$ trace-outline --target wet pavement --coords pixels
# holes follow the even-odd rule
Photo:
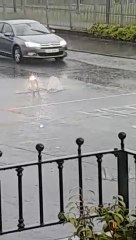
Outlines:
[[[114,57],[98,56],[100,55],[68,51],[68,57],[64,63],[57,63],[53,61],[35,61],[23,63],[22,65],[15,65],[11,59],[0,57],[0,79],[1,83],[0,94],[0,130],[1,134],[0,143],[0,149],[4,152],[3,156],[0,160],[0,165],[33,161],[37,161],[37,154],[35,149],[35,145],[40,142],[45,145],[43,159],[46,159],[69,154],[74,154],[78,151],[75,143],[76,137],[83,137],[85,141],[83,148],[83,152],[87,152],[112,148],[119,147],[118,132],[123,131],[127,132],[127,137],[126,144],[128,148],[135,149],[136,133],[136,61],[131,59],[123,59]],[[1,174],[3,199],[3,208],[4,229],[16,227],[18,218],[17,205],[17,177],[15,171]],[[57,166],[54,164],[44,167],[43,171],[44,185],[44,199],[45,221],[51,221],[57,219],[57,215],[59,211],[59,204]],[[25,169],[23,179],[24,207],[24,212],[25,224],[37,223],[38,219],[38,194],[37,169],[33,167],[29,170]],[[22,239],[55,239],[67,236],[72,231],[69,226],[47,228],[1,237],[2,240]],[[110,201],[110,193],[113,195],[117,193],[117,184],[116,163],[115,158],[111,157],[103,159],[103,167],[104,201]],[[84,183],[86,200],[88,197],[88,189],[95,191],[94,203],[98,203],[97,172],[97,164],[95,159],[86,159],[83,164]],[[65,163],[64,172],[64,192],[66,204],[69,197],[69,191],[74,188],[77,190],[78,181],[77,172],[77,166],[76,162]],[[37,76],[40,88],[40,96],[34,96],[27,88],[27,83],[28,79],[32,73]],[[130,174],[131,207],[134,207],[135,197],[135,184],[131,179],[134,178],[134,164],[131,158],[129,164]],[[63,91],[47,92],[48,83],[55,76],[63,87]]]
[[[69,31],[66,31],[58,30],[56,28],[56,32],[65,39],[67,40],[68,44],[68,48],[72,50],[77,50],[99,54],[104,55],[114,56],[126,58],[136,59],[136,43],[126,43],[122,41],[118,41],[106,40],[102,39],[92,38],[83,34],[77,33],[77,34],[73,32],[74,33],[70,34]]]

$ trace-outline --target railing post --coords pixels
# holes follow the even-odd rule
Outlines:
[[[2,200],[1,187],[1,180],[0,182],[0,233],[2,233]],[[2,152],[0,150],[0,158],[2,156]]]
[[[59,172],[59,184],[60,198],[60,211],[58,216],[61,222],[62,221],[63,223],[64,219],[64,203],[63,188],[63,165],[64,161],[63,160],[61,161],[57,161]]]
[[[0,182],[0,233],[2,233],[2,202],[1,189],[1,180]]]
[[[36,149],[38,152],[38,171],[39,187],[39,201],[40,217],[40,225],[43,225],[44,223],[43,207],[43,191],[42,176],[42,166],[41,161],[42,163],[42,154],[41,154],[44,149],[44,145],[42,144],[38,144],[36,145]]]
[[[83,215],[83,186],[82,171],[82,160],[81,147],[83,144],[84,143],[84,139],[83,138],[79,138],[76,140],[76,144],[78,145],[78,163],[79,179],[79,193],[80,209],[80,216]]]
[[[121,149],[118,153],[117,159],[118,171],[118,194],[122,196],[123,196],[127,209],[129,208],[129,182],[128,165],[128,154],[124,149],[124,140],[126,137],[126,133],[122,132],[118,134],[118,136],[121,141]]]
[[[136,200],[136,155],[134,155],[134,159],[135,169],[135,202]],[[135,204],[135,215],[136,213],[136,202]]]
[[[19,230],[25,229],[24,228],[25,226],[23,216],[23,202],[22,187],[22,182],[23,170],[25,170],[21,167],[19,167],[15,170],[17,171],[18,181],[18,195],[19,211],[19,216],[18,225],[17,225]]]
[[[97,154],[96,157],[97,157],[98,167],[98,184],[99,198],[99,207],[102,207],[103,206],[103,202],[102,187],[102,159],[103,155],[101,154]]]

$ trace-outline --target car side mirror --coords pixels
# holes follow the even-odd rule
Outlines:
[[[13,33],[9,32],[3,34],[7,37],[13,37],[14,36]]]
[[[55,33],[55,30],[53,29],[50,30],[52,31],[50,32]]]

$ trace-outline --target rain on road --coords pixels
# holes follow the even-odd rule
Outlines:
[[[75,142],[77,137],[83,137],[85,141],[83,148],[83,152],[87,152],[112,148],[119,147],[119,141],[117,137],[119,131],[125,131],[127,135],[126,145],[135,150],[136,134],[136,64],[134,60],[121,59],[101,56],[93,54],[77,53],[70,51],[68,57],[63,63],[55,63],[54,61],[26,62],[21,65],[15,65],[11,59],[0,57],[0,79],[1,83],[0,94],[0,131],[1,135],[0,148],[3,152],[3,156],[0,160],[0,165],[25,162],[38,160],[35,146],[39,141],[45,145],[44,159],[76,153],[77,149]],[[17,223],[18,214],[16,210],[17,198],[17,191],[16,174],[11,172],[2,174],[2,189],[4,198],[3,202],[4,212],[4,227],[15,227]],[[37,188],[37,170],[32,167],[30,176],[28,169],[24,173],[24,212],[26,225],[37,221],[38,212],[37,201],[38,197]],[[46,220],[51,221],[57,216],[59,205],[57,186],[57,166],[49,166],[44,169],[45,189],[45,202]],[[46,233],[46,239],[55,239],[60,236],[65,235],[69,230],[67,229],[57,228],[57,237],[55,227],[54,230],[39,230],[10,236],[10,240],[15,238],[20,239],[38,239],[45,239],[45,231]],[[91,187],[96,193],[94,199],[97,203],[97,166],[95,160],[86,159],[84,163],[84,183],[86,190]],[[116,164],[115,160],[112,156],[109,163],[109,159],[104,159],[104,189],[110,189],[112,184],[112,194],[116,193],[117,189],[116,182]],[[65,198],[68,199],[69,190],[76,187],[77,177],[75,173],[77,170],[76,162],[72,164],[66,163],[65,172]],[[34,96],[27,88],[27,83],[28,79],[32,73],[37,77],[40,88],[40,96]],[[50,82],[56,77],[59,85],[63,88],[61,91],[47,91]],[[134,183],[130,183],[132,195],[132,206],[134,198]],[[131,176],[134,176],[132,160],[130,166]],[[105,201],[107,201],[109,193],[104,190]],[[1,238],[7,240],[8,236]]]

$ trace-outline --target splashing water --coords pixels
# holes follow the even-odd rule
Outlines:
[[[43,79],[39,79],[39,77],[32,73],[28,78],[25,84],[25,91],[19,92],[15,92],[18,94],[30,94],[31,99],[30,100],[29,104],[34,105],[39,105],[39,107],[35,109],[34,116],[35,116],[34,121],[31,121],[31,124],[36,125],[38,125],[41,129],[44,128],[43,120],[41,119],[52,120],[52,114],[49,110],[48,112],[47,106],[45,106],[46,100],[48,93],[54,92],[58,92],[63,90],[63,87],[59,77],[52,76],[47,79],[47,78],[44,80],[48,80],[48,82],[46,86],[44,85],[44,81],[42,81]],[[63,79],[66,78],[64,75]]]
[[[27,90],[31,91],[34,97],[37,91],[38,95],[40,95],[40,94],[39,90],[40,92],[39,83],[37,77],[32,74],[29,78],[27,82]]]
[[[59,78],[54,76],[51,76],[49,79],[49,81],[47,87],[47,91],[50,92],[56,92],[64,90],[63,89],[62,83],[61,82]]]

